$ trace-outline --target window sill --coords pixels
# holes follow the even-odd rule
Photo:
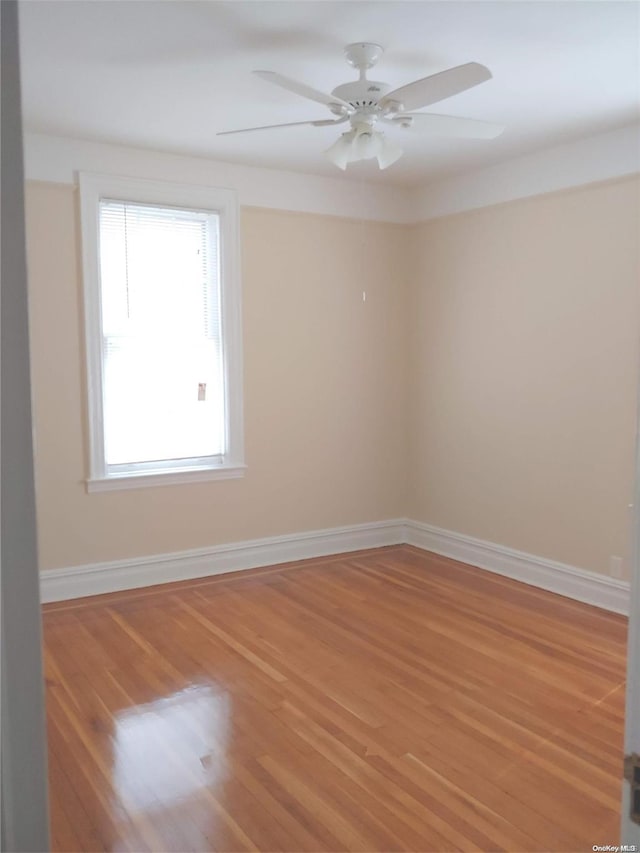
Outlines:
[[[247,465],[235,465],[231,465],[204,469],[187,469],[162,472],[147,472],[89,479],[86,482],[87,492],[91,493],[146,488],[154,488],[159,486],[185,484],[206,481],[243,478]]]

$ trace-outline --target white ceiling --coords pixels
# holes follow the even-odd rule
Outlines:
[[[639,26],[640,6],[634,2],[558,2],[456,2],[318,2],[149,0],[21,0],[22,81],[25,125],[28,130],[165,150],[235,162],[333,176],[342,174],[321,155],[344,128],[301,127],[216,138],[216,131],[329,117],[327,108],[274,87],[250,74],[252,69],[274,70],[327,92],[356,76],[341,55],[345,44],[360,40],[383,44],[386,53],[369,76],[396,86],[468,61],[484,63],[495,79],[431,107],[430,111],[506,123],[505,135],[495,140],[445,140],[396,129],[386,131],[405,147],[405,156],[384,173],[371,160],[346,175],[391,184],[424,183],[637,121],[640,99]]]

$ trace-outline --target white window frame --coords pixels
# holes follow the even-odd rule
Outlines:
[[[87,173],[79,173],[82,242],[89,447],[89,475],[86,482],[88,492],[136,488],[242,477],[245,469],[244,458],[242,374],[241,310],[238,211],[237,196],[235,190]],[[216,213],[220,218],[220,284],[227,446],[227,454],[215,460],[190,460],[192,464],[183,468],[172,467],[164,471],[167,463],[159,462],[150,470],[148,463],[128,466],[126,471],[108,472],[104,449],[102,323],[100,277],[100,202],[103,198],[141,204],[153,204]]]

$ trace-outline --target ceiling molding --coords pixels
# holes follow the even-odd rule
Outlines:
[[[414,189],[403,187],[378,185],[341,178],[330,178],[287,171],[254,167],[131,147],[32,133],[25,134],[25,174],[27,179],[76,185],[78,171],[224,187],[235,189],[241,205],[405,224],[416,223],[514,200],[640,173],[640,123],[619,129],[588,137]]]
[[[560,145],[506,161],[497,165],[428,184],[413,191],[412,204],[412,221],[419,222],[506,202],[593,183],[619,178],[640,172],[640,124],[634,124],[617,130],[586,137],[577,141]]]
[[[405,224],[410,221],[411,191],[405,188],[369,184],[337,177],[331,178],[282,170],[261,168],[151,150],[34,133],[25,133],[25,179],[76,185],[79,171],[139,178],[205,185],[237,190],[240,205],[262,207],[290,211],[315,213]]]

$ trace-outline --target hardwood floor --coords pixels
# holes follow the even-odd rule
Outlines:
[[[451,850],[588,851],[596,844],[617,844],[621,778],[626,620],[622,617],[404,546],[45,606],[44,621],[53,849],[59,850],[447,851]]]

